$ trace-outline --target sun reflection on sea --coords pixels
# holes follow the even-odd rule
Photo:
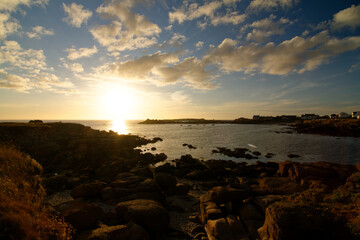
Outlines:
[[[112,120],[112,121],[110,129],[111,130],[118,133],[119,134],[129,134],[129,131],[127,127],[126,121],[122,119],[118,119],[116,120]]]

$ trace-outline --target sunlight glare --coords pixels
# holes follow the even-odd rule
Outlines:
[[[111,130],[118,133],[119,134],[129,134],[129,130],[128,132],[126,121],[121,119],[116,119],[118,120],[112,120],[111,126],[110,129]]]
[[[115,85],[116,86],[110,86],[107,91],[104,91],[102,98],[102,102],[101,106],[105,111],[106,118],[114,121],[117,126],[124,125],[124,121],[133,117],[136,110],[137,101],[135,96],[130,89],[124,87],[120,87]]]

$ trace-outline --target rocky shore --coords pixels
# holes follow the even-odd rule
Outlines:
[[[314,163],[282,162],[257,162],[251,165],[246,162],[238,162],[219,160],[200,161],[188,155],[156,165],[166,159],[165,154],[143,153],[133,148],[159,139],[149,140],[134,136],[99,131],[77,124],[52,123],[10,124],[0,124],[0,141],[2,145],[11,144],[38,161],[43,166],[42,185],[46,191],[46,197],[42,201],[42,205],[46,206],[48,213],[58,217],[71,226],[72,230],[63,231],[51,239],[89,239],[93,240],[120,239],[138,240],[143,239],[197,239],[201,240],[270,239],[360,239],[360,166],[334,164],[323,162]],[[0,206],[0,236],[6,239],[11,239],[13,232],[4,230],[4,226],[12,224],[14,230],[25,232],[16,239],[28,239],[27,229],[22,229],[18,219],[5,218],[6,206]],[[8,169],[2,166],[3,160],[0,153],[0,181]],[[23,183],[18,185],[18,191],[26,191]],[[246,154],[245,148],[237,154]],[[33,175],[39,176],[40,172],[34,171]],[[216,151],[226,151],[225,147]]]
[[[360,119],[331,119],[329,120],[308,120],[300,122],[290,125],[297,133],[302,133],[317,134],[333,136],[346,137],[360,137]]]

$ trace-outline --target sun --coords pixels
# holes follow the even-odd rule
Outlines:
[[[105,112],[106,117],[110,120],[122,121],[127,120],[132,118],[136,112],[137,103],[137,99],[134,94],[132,89],[120,86],[115,85],[106,89],[102,95],[102,101],[101,106]]]

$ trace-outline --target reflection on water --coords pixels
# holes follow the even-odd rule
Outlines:
[[[111,125],[112,126],[108,129],[118,133],[119,134],[128,134],[129,132],[127,126],[126,121],[122,119],[115,119],[117,120],[112,120]]]

